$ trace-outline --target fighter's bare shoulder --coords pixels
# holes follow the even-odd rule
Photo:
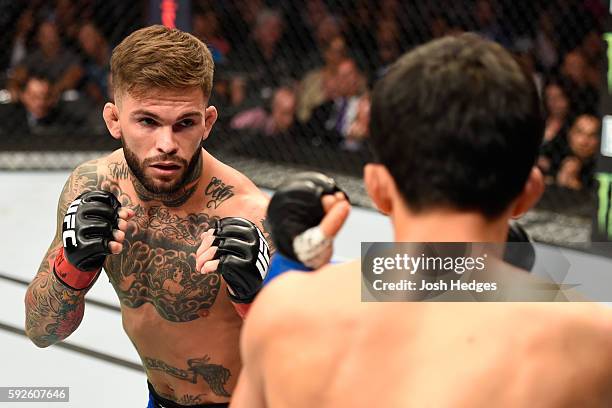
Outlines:
[[[356,307],[360,302],[360,282],[359,261],[339,264],[328,265],[316,271],[310,272],[287,272],[276,278],[259,293],[254,305],[250,310],[247,321],[251,319],[256,320],[263,319],[266,325],[281,326],[285,328],[292,326],[305,331],[309,326],[316,325],[328,320],[325,316],[342,314],[343,310]]]
[[[223,191],[220,198],[216,199],[217,203],[225,197],[232,197],[233,208],[240,208],[241,213],[245,215],[252,215],[256,222],[261,222],[265,215],[270,197],[262,191],[247,177],[239,171],[225,164],[213,156],[205,150],[203,150],[203,156],[204,166],[209,165],[212,169],[211,175],[209,180],[205,180],[206,186],[205,194],[212,196],[215,191]]]
[[[513,330],[521,336],[511,335],[521,339],[514,344],[516,354],[531,362],[530,371],[534,378],[546,378],[575,393],[587,395],[601,395],[602,390],[612,382],[612,367],[608,362],[612,361],[612,315],[609,308],[593,303],[547,303],[545,304],[525,304],[521,314],[515,313],[506,324],[509,330]]]

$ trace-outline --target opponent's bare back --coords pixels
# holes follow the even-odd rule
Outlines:
[[[612,320],[608,311],[594,304],[523,303],[362,303],[360,291],[361,278],[359,262],[330,266],[313,273],[286,273],[263,291],[250,313],[242,342],[246,375],[244,387],[235,396],[233,406],[258,406],[241,398],[260,395],[259,406],[274,407],[335,407],[339,406],[366,407],[370,406],[433,407],[537,406],[544,407],[574,406],[589,407],[609,406],[612,402],[612,393],[609,386],[612,380]]]

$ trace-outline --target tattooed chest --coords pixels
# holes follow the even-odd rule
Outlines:
[[[202,274],[195,270],[196,252],[201,240],[200,235],[210,227],[216,219],[204,213],[192,214],[185,217],[174,215],[164,207],[154,207],[147,210],[137,206],[135,217],[131,220],[124,243],[124,249],[121,254],[108,257],[107,270],[111,281],[123,305],[134,309],[146,303],[151,303],[164,319],[175,322],[184,322],[193,320],[206,315],[214,303],[221,285],[220,277],[217,273]]]

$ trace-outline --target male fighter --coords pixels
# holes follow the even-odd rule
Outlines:
[[[508,303],[360,303],[360,262],[326,266],[312,273],[289,272],[279,276],[260,293],[246,321],[241,340],[243,370],[231,405],[235,407],[523,407],[599,407],[612,406],[612,320],[608,311],[594,304]],[[395,241],[420,242],[504,242],[508,229],[508,219],[529,210],[542,193],[542,175],[534,165],[543,131],[538,98],[532,82],[503,48],[472,34],[435,40],[404,55],[373,90],[370,132],[378,163],[365,167],[365,185],[374,203],[392,219]],[[349,205],[330,183],[314,177],[292,181],[271,202],[267,217],[279,252],[306,265],[321,254],[348,213]],[[305,208],[301,201],[311,203],[321,197],[327,214],[318,228],[306,223],[298,229],[296,219],[288,227],[280,222],[283,202],[291,207]],[[510,265],[502,264],[507,272],[529,277]]]
[[[120,300],[124,328],[139,353],[149,381],[150,398],[149,407],[225,406],[230,398],[240,370],[239,337],[243,314],[260,288],[267,269],[269,254],[262,230],[268,198],[242,174],[217,160],[201,148],[201,142],[208,137],[217,117],[216,107],[208,105],[213,79],[213,62],[208,48],[192,35],[160,26],[153,26],[133,32],[114,49],[111,60],[112,81],[115,101],[104,106],[103,116],[111,135],[122,142],[123,147],[107,156],[80,165],[72,173],[59,198],[57,232],[26,295],[26,332],[36,346],[46,347],[66,338],[78,327],[83,316],[85,294],[94,283],[103,267]],[[213,266],[197,264],[197,257],[213,252]]]

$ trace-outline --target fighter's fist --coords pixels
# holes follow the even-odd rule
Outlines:
[[[108,254],[120,252],[125,228],[126,219],[134,213],[124,210],[120,217],[120,203],[113,194],[105,191],[91,191],[80,195],[69,205],[62,223],[62,237],[63,247],[59,250],[55,261],[54,270],[58,279],[66,285],[74,289],[81,290],[90,286],[95,280]],[[123,228],[118,227],[121,222]]]
[[[250,303],[261,288],[262,282],[268,271],[270,256],[268,245],[262,233],[257,226],[250,221],[240,217],[228,217],[217,221],[211,230],[203,234],[203,241],[196,255],[196,268],[204,273],[216,270],[223,278],[227,284],[232,301],[236,303]]]
[[[348,215],[349,206],[346,195],[336,184],[334,180],[320,173],[314,172],[304,172],[291,177],[281,184],[273,196],[268,207],[267,218],[273,241],[279,252],[290,259],[295,260],[311,268],[317,268],[331,259],[331,240],[335,235]]]

